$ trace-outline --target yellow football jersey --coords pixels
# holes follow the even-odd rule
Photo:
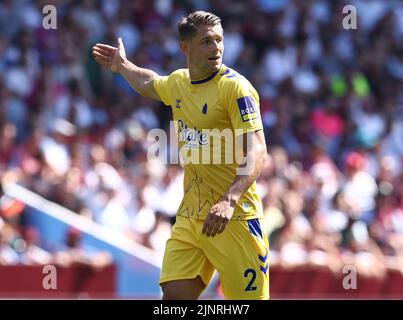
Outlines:
[[[259,95],[247,79],[232,69],[222,65],[220,69],[207,78],[196,81],[191,81],[188,69],[180,69],[167,76],[161,76],[153,81],[154,87],[164,104],[171,107],[178,138],[180,151],[183,159],[185,171],[184,178],[184,197],[177,213],[180,216],[204,220],[210,209],[230,187],[236,176],[239,163],[234,146],[236,136],[243,133],[255,131],[262,129],[259,107]],[[235,208],[232,220],[246,220],[263,217],[261,201],[256,192],[255,182],[243,195],[238,202]]]

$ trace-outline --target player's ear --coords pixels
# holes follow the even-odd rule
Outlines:
[[[190,53],[190,43],[189,45],[188,41],[180,41],[180,47],[183,53],[186,55]]]

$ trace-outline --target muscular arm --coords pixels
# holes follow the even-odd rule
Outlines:
[[[138,67],[126,58],[125,50],[121,38],[118,38],[118,48],[103,44],[97,44],[92,48],[92,52],[97,62],[114,72],[120,73],[126,80],[134,90],[142,96],[161,101],[160,97],[155,90],[153,84],[153,80],[159,76],[158,74],[151,70]]]
[[[264,134],[262,130],[260,130],[255,132],[247,133],[241,136],[242,142],[242,150],[244,161],[239,167],[237,174],[233,182],[227,191],[222,197],[217,204],[212,207],[205,221],[202,233],[208,236],[214,236],[217,234],[222,233],[232,216],[236,204],[244,193],[247,191],[259,176],[265,164],[267,157],[267,152]],[[239,147],[239,140],[237,144]]]
[[[229,202],[233,208],[240,198],[250,187],[260,174],[265,164],[267,157],[267,152],[264,134],[263,133],[263,129],[255,132],[247,133],[241,136],[242,142],[242,149],[245,162],[239,166],[237,175],[233,183],[225,194],[223,195],[222,200]]]

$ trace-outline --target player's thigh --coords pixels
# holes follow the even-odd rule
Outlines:
[[[199,276],[204,284],[205,288],[209,283],[214,273],[214,269],[204,253],[199,247],[199,240],[196,235],[191,234],[193,229],[189,224],[194,223],[191,221],[185,221],[181,220],[174,225],[171,237],[167,242],[164,255],[161,273],[160,284],[177,280],[194,279]]]
[[[208,258],[219,273],[221,285],[224,295],[227,299],[269,299],[269,248],[267,238],[265,232],[261,227],[261,221],[256,219],[245,221],[230,221],[225,231],[213,238],[207,238],[203,242]]]

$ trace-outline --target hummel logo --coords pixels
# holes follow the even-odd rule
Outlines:
[[[181,107],[180,104],[182,101],[181,99],[176,99],[176,108],[180,108]]]
[[[263,262],[264,264],[266,262],[267,258],[267,252],[265,256],[260,256],[262,255],[258,254],[259,258],[259,260]]]

